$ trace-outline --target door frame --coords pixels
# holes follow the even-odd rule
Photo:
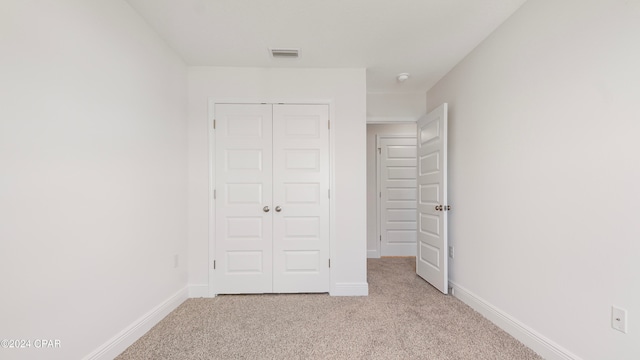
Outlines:
[[[208,136],[208,229],[208,259],[207,263],[208,285],[208,297],[215,297],[217,293],[214,278],[214,262],[216,258],[215,247],[215,232],[216,226],[215,222],[216,216],[215,209],[214,192],[216,177],[215,151],[216,147],[214,130],[215,104],[260,104],[327,105],[329,109],[329,187],[330,191],[329,206],[329,249],[330,259],[335,259],[336,244],[335,227],[335,203],[334,199],[335,179],[335,139],[334,132],[336,121],[333,99],[293,99],[269,98],[265,99],[245,98],[208,98],[208,116],[207,120]],[[329,283],[330,295],[336,290],[332,265],[329,269]]]
[[[378,239],[376,249],[378,258],[382,257],[381,246],[381,237],[382,233],[381,228],[381,213],[382,209],[381,192],[382,191],[381,184],[381,172],[382,168],[381,163],[381,150],[380,143],[382,139],[416,139],[416,146],[417,144],[417,138],[415,135],[397,134],[381,135],[376,133],[376,192],[378,195],[376,198],[376,238]],[[416,154],[417,156],[417,149]]]

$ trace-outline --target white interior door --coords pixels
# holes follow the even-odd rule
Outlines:
[[[329,135],[328,122],[329,110],[327,105],[273,105],[273,182],[274,211],[273,244],[274,268],[273,289],[276,293],[299,292],[329,292]]]
[[[380,209],[379,220],[380,230],[380,248],[382,256],[416,256],[417,225],[416,214],[417,196],[416,137],[387,137],[383,136],[378,138],[379,160],[378,170]]]
[[[418,241],[416,261],[416,273],[446,295],[448,291],[448,273],[447,204],[447,105],[446,103],[431,112],[417,123],[418,151]]]
[[[215,154],[216,171],[215,184],[216,211],[215,226],[216,267],[215,276],[216,292],[222,294],[245,293],[272,293],[272,109],[271,105],[215,104],[216,119]]]

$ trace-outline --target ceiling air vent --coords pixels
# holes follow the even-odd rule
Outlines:
[[[298,58],[299,56],[299,49],[291,48],[270,48],[269,50],[273,58]]]

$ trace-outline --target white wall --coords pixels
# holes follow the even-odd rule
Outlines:
[[[378,226],[377,219],[377,157],[376,137],[379,135],[416,135],[416,123],[404,123],[402,124],[367,124],[366,150],[367,156],[367,251],[368,257],[376,258],[380,257],[379,249],[378,245],[379,241],[377,230]]]
[[[423,93],[367,93],[367,123],[383,123],[406,122],[415,122],[426,113],[426,101]]]
[[[366,82],[364,69],[336,69],[236,68],[194,67],[189,69],[189,282],[195,288],[203,289],[208,283],[209,268],[208,253],[209,248],[208,231],[208,153],[208,99],[224,99],[258,101],[332,100],[332,140],[335,146],[333,157],[335,186],[332,190],[332,210],[335,216],[334,231],[335,236],[331,251],[332,257],[331,294],[355,292],[367,294],[366,275],[366,210],[365,171],[366,155],[365,151],[366,115]]]
[[[0,272],[2,279],[0,302],[0,339],[59,339],[61,348],[55,349],[20,349],[0,349],[0,359],[79,359],[96,350],[149,311],[180,291],[186,296],[187,172],[186,67],[124,1],[102,0],[88,1],[50,1],[4,0],[0,3],[0,199]],[[180,256],[181,264],[176,270],[173,266],[174,253]]]
[[[433,88],[427,94],[428,109],[432,109],[443,102],[450,103],[449,161],[450,177],[450,241],[455,247],[456,258],[450,262],[451,281],[578,358],[587,359],[640,359],[640,225],[640,140],[640,1],[606,0],[530,0]],[[611,329],[611,308],[614,304],[629,310],[629,333],[625,335]]]

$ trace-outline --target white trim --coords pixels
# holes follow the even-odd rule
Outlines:
[[[370,258],[380,258],[379,252],[376,250],[367,250],[367,257]]]
[[[470,291],[450,281],[449,285],[453,290],[451,294],[478,312],[499,327],[530,348],[544,358],[548,360],[582,360],[581,358],[539,333],[519,321]]]
[[[366,124],[391,124],[412,123],[416,123],[417,119],[418,118],[408,117],[367,117],[366,122]]]
[[[329,100],[327,103],[329,106],[329,120],[331,125],[329,128],[329,185],[330,190],[329,207],[329,253],[330,259],[334,259],[334,264],[338,262],[336,259],[338,258],[336,251],[337,247],[336,242],[337,237],[336,236],[335,226],[336,222],[336,193],[335,170],[335,166],[336,162],[335,157],[336,152],[335,149],[335,133],[338,122],[336,121],[335,108],[333,100]],[[333,288],[335,279],[335,266],[329,268],[329,289]]]
[[[209,174],[208,185],[209,189],[208,196],[209,213],[208,230],[208,249],[209,255],[207,263],[208,275],[208,293],[209,297],[216,297],[213,264],[216,258],[215,247],[215,220],[216,218],[214,196],[215,174],[215,135],[213,127],[215,116],[215,105],[216,101],[209,99],[208,104],[208,117],[207,121],[208,131],[208,141],[209,147],[208,151],[209,159]]]
[[[333,287],[330,293],[331,296],[368,296],[369,291],[368,290],[368,283],[364,282],[365,283],[336,283]]]
[[[301,105],[305,104],[316,105],[327,105],[329,108],[329,120],[331,125],[329,129],[329,186],[331,197],[330,196],[329,237],[329,248],[330,259],[337,259],[335,251],[336,247],[335,223],[336,223],[335,213],[335,138],[334,133],[337,123],[335,113],[334,100],[328,99],[258,99],[228,98],[208,98],[208,118],[207,122],[209,138],[209,181],[209,218],[208,235],[209,245],[208,272],[209,276],[208,283],[208,297],[216,297],[213,262],[216,257],[215,248],[215,205],[213,197],[213,193],[215,181],[215,133],[213,127],[213,123],[215,116],[215,104],[292,104]],[[333,289],[334,267],[329,269],[330,273],[329,286]]]
[[[187,299],[187,287],[184,287],[128,326],[84,358],[84,360],[93,360],[112,359],[119,355],[171,312],[174,310]]]
[[[329,99],[302,99],[280,98],[269,98],[265,99],[255,98],[209,98],[208,101],[209,106],[216,104],[294,104],[299,105],[308,104],[333,105],[333,100]]]
[[[376,133],[375,153],[376,159],[376,221],[376,252],[378,258],[382,256],[381,249],[381,213],[382,209],[381,200],[381,173],[381,150],[380,145],[381,135]]]
[[[195,298],[210,297],[209,292],[209,288],[208,284],[189,284],[188,287],[188,294],[189,298]]]

